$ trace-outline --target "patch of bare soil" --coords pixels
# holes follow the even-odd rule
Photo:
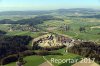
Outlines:
[[[72,66],[100,66],[100,65],[97,64],[98,64],[92,61],[92,60],[89,60],[89,59],[84,59],[72,65]],[[85,61],[84,60],[85,60]],[[83,61],[84,61],[84,62]]]

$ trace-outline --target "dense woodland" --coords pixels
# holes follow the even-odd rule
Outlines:
[[[93,58],[95,58],[95,61],[99,63],[100,65],[100,45],[96,44],[93,42],[84,42],[78,45],[76,45],[70,48],[69,49],[68,51],[72,53],[78,54],[84,57]],[[74,49],[74,50],[73,51],[73,49]]]
[[[46,15],[44,16],[38,16],[34,18],[28,19],[24,19],[16,21],[13,21],[9,19],[5,19],[0,21],[0,24],[19,24],[23,25],[28,24],[32,26],[36,26],[35,25],[43,23],[44,21],[51,20],[59,20],[63,21],[63,19],[53,17],[53,16]]]
[[[0,31],[0,35],[6,34],[6,32],[1,30]]]
[[[0,38],[0,59],[1,59],[9,55],[14,54],[18,54],[16,53],[21,52],[26,50],[29,48],[27,46],[29,42],[32,38],[29,36],[9,36],[1,35]]]

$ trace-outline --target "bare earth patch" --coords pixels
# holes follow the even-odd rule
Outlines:
[[[96,28],[100,28],[100,26],[95,26],[91,27],[91,29]]]
[[[99,65],[91,60],[85,58],[85,59],[82,60],[72,65],[73,66],[100,66],[100,65]],[[85,62],[82,61],[85,60]]]

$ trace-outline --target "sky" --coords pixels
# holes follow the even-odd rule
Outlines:
[[[22,10],[20,11],[31,10],[48,10],[61,9],[76,8],[100,8],[100,0],[0,0],[0,11],[18,11]]]

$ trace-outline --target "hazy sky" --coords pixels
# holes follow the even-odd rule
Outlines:
[[[67,8],[65,9],[70,8],[100,8],[100,0],[0,0],[0,11],[5,11],[20,10],[52,10],[54,9]]]

